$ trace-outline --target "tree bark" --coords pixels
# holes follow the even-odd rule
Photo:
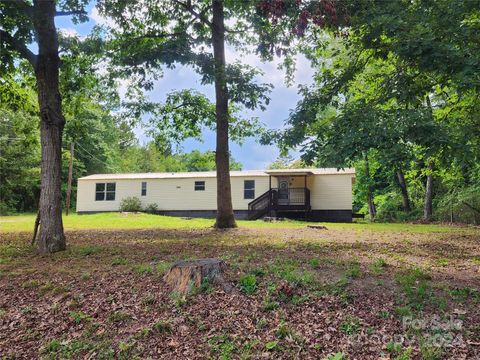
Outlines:
[[[371,185],[368,185],[367,190],[367,200],[369,211],[370,216],[372,220],[376,217],[376,209],[374,201],[373,192]],[[370,182],[370,172],[369,168],[368,157],[366,153],[365,153],[364,157],[365,163],[365,173],[366,177]]]
[[[433,205],[432,207],[433,199],[433,161],[430,160],[428,164],[428,171],[426,183],[426,190],[424,206],[424,220],[429,222],[432,220],[433,212]]]
[[[62,220],[61,185],[61,157],[62,135],[65,122],[62,112],[62,107],[59,89],[59,68],[58,41],[54,18],[55,14],[55,0],[34,0],[34,6],[33,23],[37,37],[39,50],[35,71],[37,86],[40,115],[41,151],[42,156],[41,167],[41,191],[39,203],[39,214],[41,219],[37,249],[38,253],[42,254],[65,250],[66,244]]]
[[[398,183],[401,191],[402,197],[402,205],[403,209],[406,213],[411,211],[411,207],[406,183],[403,171],[399,168],[396,173],[397,175]]]
[[[184,294],[188,294],[192,292],[196,289],[200,289],[203,284],[207,282],[210,285],[219,285],[227,292],[231,291],[231,286],[226,282],[223,276],[227,266],[223,260],[212,258],[183,261],[176,262],[165,275],[164,278],[165,282],[171,286],[172,290]]]
[[[223,0],[212,0],[212,9],[213,13],[212,24],[212,41],[215,65],[214,73],[215,83],[216,107],[216,161],[217,183],[217,214],[215,227],[220,228],[231,228],[236,227],[232,204],[229,159],[229,125],[228,102],[228,92],[226,79],[225,40],[224,13]]]

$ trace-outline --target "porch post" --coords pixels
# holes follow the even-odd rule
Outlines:
[[[307,175],[305,175],[304,178],[304,202],[305,216],[305,220],[307,220],[307,211],[308,213],[307,206]]]
[[[269,173],[269,197],[268,212],[270,217],[272,217],[272,213],[271,209],[272,205],[272,198],[271,181],[271,176]]]

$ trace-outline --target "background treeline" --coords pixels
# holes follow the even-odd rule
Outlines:
[[[356,168],[357,176],[354,197],[354,210],[369,214],[371,218],[388,221],[417,219],[479,223],[480,219],[480,26],[478,4],[472,1],[454,1],[446,0],[409,2],[403,1],[358,0],[344,3],[350,16],[348,26],[333,33],[313,30],[302,39],[302,51],[309,57],[315,70],[313,85],[301,87],[302,99],[288,117],[286,129],[268,132],[263,140],[268,143],[276,143],[286,152],[291,149],[299,150],[306,165]]]

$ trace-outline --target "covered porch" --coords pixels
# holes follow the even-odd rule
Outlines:
[[[310,190],[308,187],[308,177],[314,175],[313,172],[306,169],[297,170],[289,169],[283,170],[269,170],[265,172],[269,175],[269,190],[254,200],[249,205],[249,217],[253,219],[267,215],[272,216],[287,212],[304,212],[306,217],[311,209],[310,200]]]

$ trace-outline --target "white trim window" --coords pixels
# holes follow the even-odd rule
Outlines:
[[[141,196],[146,196],[147,194],[147,182],[142,182],[141,185]]]
[[[205,181],[195,181],[194,186],[194,190],[197,191],[205,191]]]
[[[255,199],[255,180],[244,180],[244,199]]]
[[[96,183],[95,192],[95,201],[114,201],[115,199],[116,187],[116,183],[112,182],[114,183]]]

